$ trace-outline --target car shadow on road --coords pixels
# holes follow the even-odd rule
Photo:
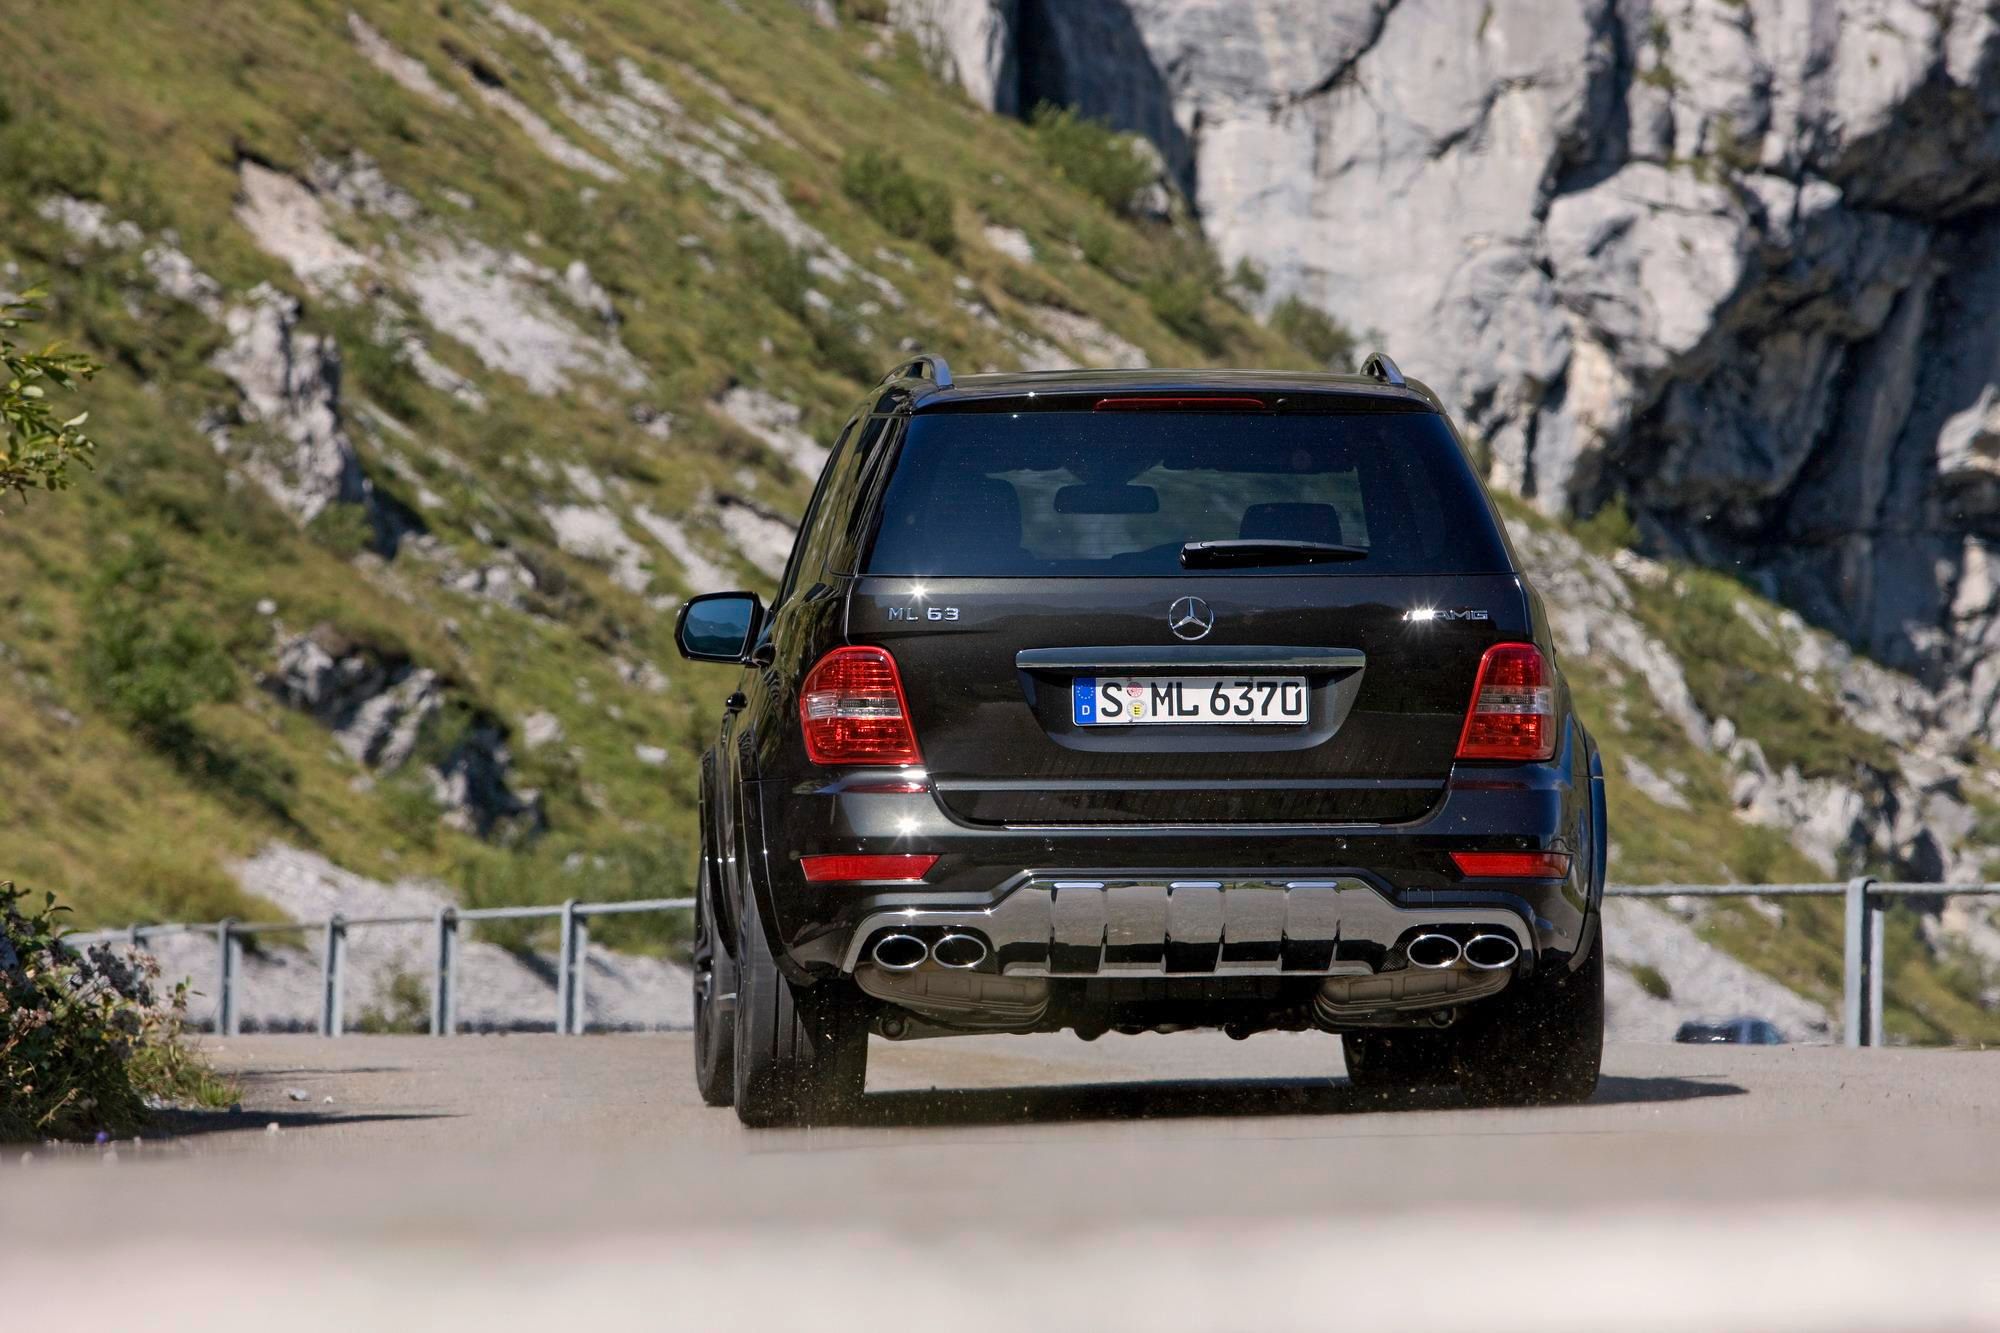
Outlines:
[[[168,1110],[156,1114],[148,1137],[158,1139],[189,1138],[221,1134],[266,1134],[273,1123],[285,1132],[378,1123],[411,1122],[457,1118],[450,1114],[419,1112],[388,1112],[348,1113],[344,1112],[219,1111]]]
[[[1131,1119],[1333,1115],[1430,1110],[1479,1110],[1481,1104],[1448,1087],[1389,1091],[1359,1089],[1343,1079],[1294,1078],[1257,1080],[1235,1079],[1154,1081],[999,1088],[892,1091],[869,1093],[851,1123],[864,1127],[962,1126]],[[1717,1077],[1604,1077],[1589,1105],[1659,1103],[1744,1095],[1745,1088]]]

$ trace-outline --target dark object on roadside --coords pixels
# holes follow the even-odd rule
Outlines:
[[[1318,1031],[1342,1034],[1349,1080],[1378,1091],[1448,1081],[1484,1103],[1578,1102],[1596,1088],[1603,1040],[1601,901],[1607,847],[1601,764],[1560,671],[1547,618],[1439,400],[1378,354],[1357,375],[1159,371],[988,375],[956,380],[938,357],[908,361],[868,393],[834,445],[771,608],[750,592],[690,600],[676,632],[684,656],[738,667],[714,744],[703,757],[694,968],[699,1090],[755,1126],[837,1121],[860,1101],[870,1034],[897,1040],[981,1032]]]
[[[1787,1041],[1775,1025],[1764,1019],[1741,1017],[1725,1021],[1713,1022],[1690,1021],[1683,1023],[1677,1031],[1674,1040],[1678,1043],[1712,1043],[1758,1045],[1784,1045]]]

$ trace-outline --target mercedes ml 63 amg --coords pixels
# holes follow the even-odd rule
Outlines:
[[[1160,371],[983,375],[956,380],[935,356],[900,365],[860,405],[831,451],[771,607],[742,591],[691,599],[676,626],[684,655],[742,669],[703,765],[695,993],[699,1090],[752,1125],[815,1123],[851,1111],[863,1088],[868,1040],[1011,1032],[1312,1029],[1341,1034],[1349,1077],[1365,1088],[1449,1080],[1483,1101],[1581,1101],[1598,1081],[1603,1009],[1600,911],[1607,839],[1599,759],[1562,679],[1545,614],[1439,400],[1378,354],[1356,375]]]

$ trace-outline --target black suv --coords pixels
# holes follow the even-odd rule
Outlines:
[[[957,380],[936,356],[902,364],[868,395],[831,450],[772,607],[742,591],[696,597],[681,610],[676,639],[687,658],[742,666],[703,766],[695,995],[699,1089],[752,1125],[822,1122],[852,1111],[863,1088],[869,1034],[896,1040],[983,1032],[1315,1029],[1342,1034],[1349,1078],[1366,1088],[1449,1080],[1486,1101],[1581,1101],[1598,1080],[1603,1006],[1600,910],[1607,840],[1599,758],[1559,672],[1546,616],[1439,400],[1378,354],[1356,375],[1157,371],[982,375]]]

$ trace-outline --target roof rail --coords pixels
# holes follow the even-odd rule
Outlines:
[[[1363,361],[1360,370],[1361,375],[1394,387],[1406,387],[1406,381],[1395,361],[1387,353],[1376,351],[1368,354]]]
[[[922,354],[895,367],[885,377],[885,381],[906,378],[930,379],[939,389],[951,389],[955,382],[948,363],[942,356],[931,354]]]

